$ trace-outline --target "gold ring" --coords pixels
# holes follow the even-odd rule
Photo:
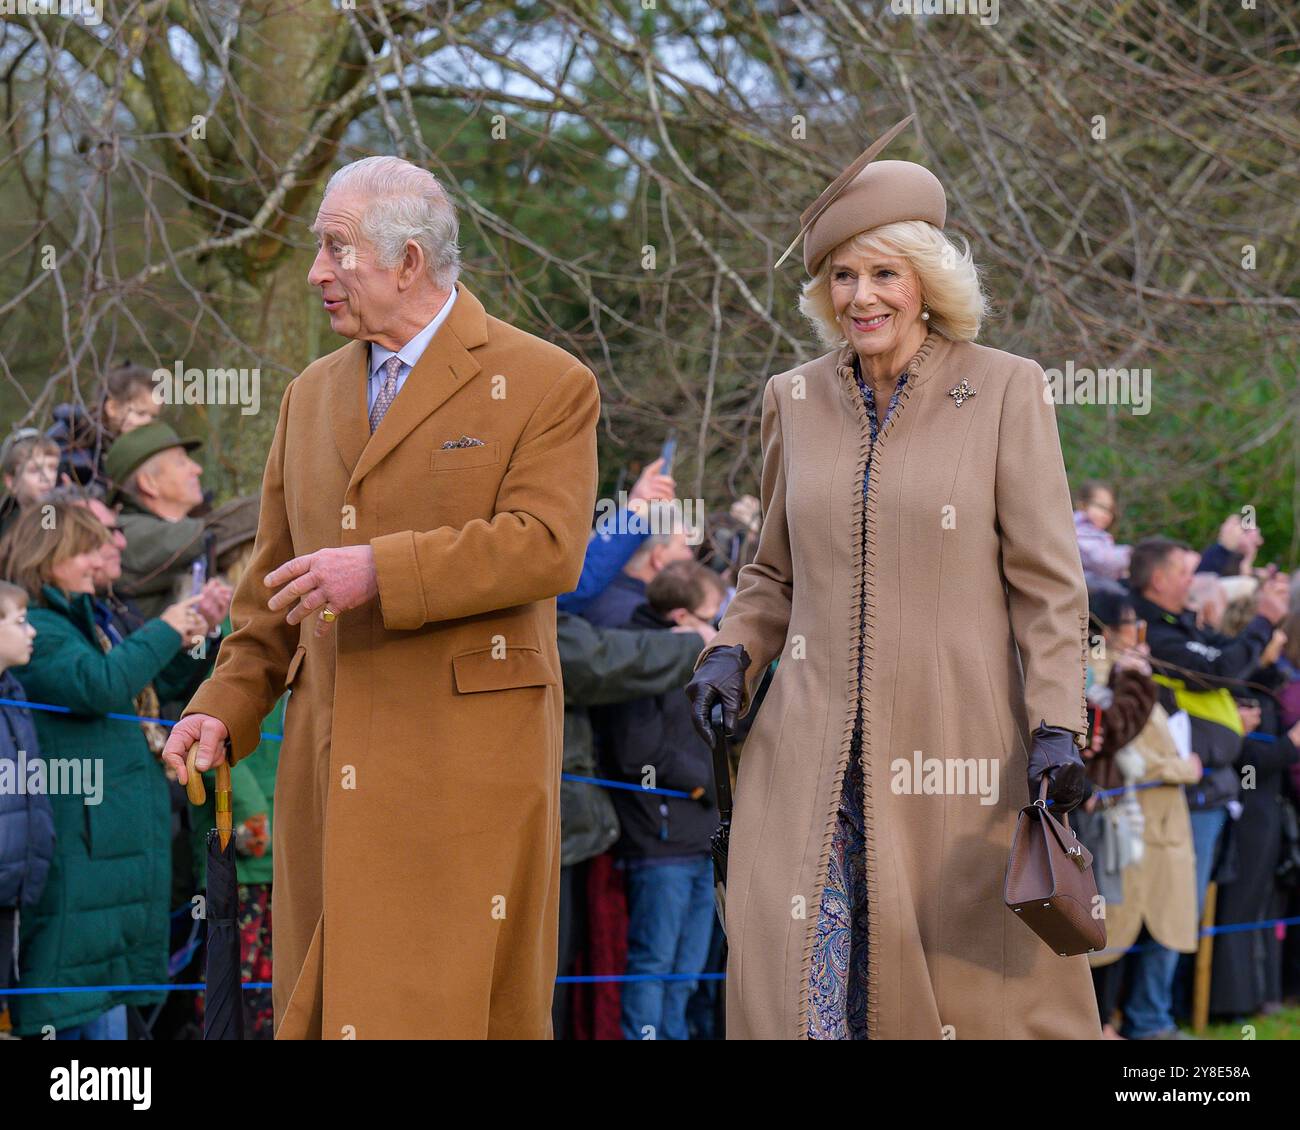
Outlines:
[[[323,608],[323,609],[320,615],[322,620],[326,622],[334,622],[337,618],[337,614],[327,606]]]

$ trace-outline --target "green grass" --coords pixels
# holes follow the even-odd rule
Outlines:
[[[1250,1034],[1246,1031],[1248,1026],[1254,1029],[1253,1038],[1259,1040],[1300,1040],[1300,1006],[1291,1006],[1271,1016],[1261,1016],[1238,1022],[1211,1023],[1198,1038],[1213,1040],[1241,1040]],[[1183,1028],[1188,1034],[1195,1035],[1189,1028]]]

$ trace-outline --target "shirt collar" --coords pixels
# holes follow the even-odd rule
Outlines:
[[[396,353],[374,342],[370,343],[370,376],[376,376],[388,359],[397,354],[409,369],[413,369],[434,336],[449,315],[457,297],[457,287],[453,287],[450,296],[432,320],[409,341],[399,349]]]

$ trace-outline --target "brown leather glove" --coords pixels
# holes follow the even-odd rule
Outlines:
[[[1076,808],[1085,798],[1087,791],[1087,776],[1081,754],[1076,745],[1073,732],[1041,723],[1034,733],[1028,761],[1028,789],[1031,802],[1038,798],[1041,780],[1046,773],[1049,782],[1047,797],[1057,815],[1062,815]]]
[[[734,732],[745,691],[745,672],[751,664],[751,659],[741,644],[715,648],[707,654],[685,689],[692,704],[692,724],[711,751],[714,747],[714,733],[709,720],[715,703],[722,703],[724,728],[730,733]]]

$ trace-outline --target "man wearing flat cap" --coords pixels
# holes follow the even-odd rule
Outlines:
[[[204,520],[189,515],[203,500],[200,478],[203,468],[189,456],[202,445],[200,440],[180,437],[166,422],[155,422],[125,433],[112,444],[105,458],[105,471],[110,480],[109,503],[122,505],[117,522],[128,543],[122,554],[122,576],[116,590],[134,601],[145,618],[151,618],[183,596],[191,595],[187,589],[193,562],[204,555]]]
[[[237,762],[258,744],[260,723],[286,687],[290,691],[276,785],[274,836],[274,1012],[277,1038],[548,1038],[557,958],[563,696],[556,636],[556,596],[577,587],[595,504],[598,389],[594,375],[571,355],[492,316],[459,278],[456,211],[431,173],[397,157],[371,157],[344,167],[329,181],[314,225],[319,251],[309,275],[335,331],[352,341],[310,365],[286,387],[265,469],[254,555],[236,590],[232,624],[212,678],[192,700],[164,755],[179,767],[196,740],[200,769],[226,754]]]
[[[688,688],[702,738],[712,744],[709,710],[720,701],[729,728],[745,712],[768,665],[780,660],[740,762],[728,868],[729,1038],[860,1039],[1099,1038],[1100,1025],[1086,957],[1058,957],[1003,904],[1003,881],[1017,815],[1045,778],[1057,814],[1081,800],[1088,607],[1054,413],[1037,363],[974,343],[987,307],[969,250],[948,239],[944,188],[929,170],[910,161],[872,161],[905,121],[860,155],[802,216],[805,270],[799,307],[830,352],[767,381],[761,417],[763,522],[758,550]]]
[[[202,468],[189,454],[202,446],[200,440],[181,437],[165,422],[155,422],[127,432],[115,441],[105,457],[105,473],[110,477],[109,503],[120,505],[117,524],[127,543],[122,552],[122,575],[115,592],[133,601],[145,619],[157,616],[166,606],[190,595],[195,561],[203,561],[203,592],[213,595],[219,606],[217,621],[224,617],[230,588],[208,574],[215,555],[208,550],[211,542],[221,539],[238,500],[198,518],[190,515],[204,500],[200,480]]]

